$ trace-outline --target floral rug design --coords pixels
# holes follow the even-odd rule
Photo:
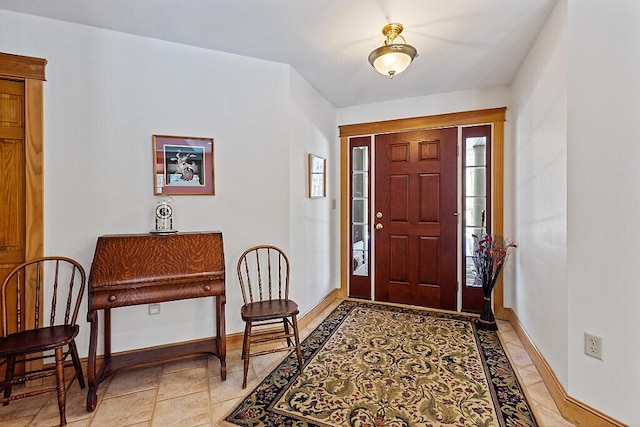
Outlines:
[[[538,426],[495,331],[476,331],[474,317],[419,309],[410,309],[365,302],[343,301],[303,343],[304,371],[299,375],[295,353],[290,355],[224,419],[228,424],[246,426],[464,426]]]

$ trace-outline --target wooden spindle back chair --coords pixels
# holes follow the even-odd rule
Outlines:
[[[275,352],[295,350],[297,355],[300,373],[303,368],[302,356],[297,321],[297,316],[299,312],[298,305],[289,298],[289,277],[290,273],[289,260],[285,253],[274,245],[259,245],[248,249],[241,255],[237,264],[237,272],[242,292],[244,304],[241,309],[241,315],[245,323],[245,328],[242,355],[244,365],[243,388],[246,387],[248,369],[250,356],[258,356]],[[263,344],[267,345],[277,340],[286,340],[286,347],[274,347],[273,344],[262,350],[251,353],[251,344]]]
[[[76,321],[84,293],[86,278],[85,270],[77,261],[63,257],[42,257],[21,264],[8,274],[1,287],[1,305],[2,335],[0,339],[0,366],[5,364],[5,378],[0,384],[0,388],[3,392],[0,400],[6,407],[11,401],[57,390],[60,418],[60,425],[66,425],[66,393],[76,378],[81,388],[85,387],[84,377],[75,342],[79,329]],[[35,388],[31,390],[27,387],[12,396],[13,385],[43,380],[51,376],[56,376],[56,385]],[[65,384],[64,367],[74,367],[74,373],[68,384]],[[23,369],[16,369],[16,363],[24,363]],[[55,361],[53,364],[47,363],[51,358]]]

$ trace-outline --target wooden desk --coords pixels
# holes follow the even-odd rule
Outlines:
[[[94,411],[97,401],[97,388],[104,379],[121,369],[160,362],[175,358],[205,353],[214,354],[221,360],[221,379],[226,380],[225,291],[225,268],[222,235],[219,231],[194,233],[119,235],[102,236],[98,239],[88,282],[89,292],[89,303],[87,319],[90,324],[90,343],[88,359],[88,380],[87,411]],[[111,355],[111,308],[212,296],[216,297],[216,337],[207,339],[139,350],[118,355]],[[104,360],[100,369],[96,374],[96,354],[98,335],[98,310],[104,310]]]

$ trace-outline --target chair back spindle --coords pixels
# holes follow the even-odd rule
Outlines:
[[[255,252],[256,256],[257,272],[258,287],[259,295],[259,300],[262,301],[263,299],[262,275],[262,274],[260,258],[260,252],[261,251],[257,250]],[[269,286],[270,288],[270,283]]]

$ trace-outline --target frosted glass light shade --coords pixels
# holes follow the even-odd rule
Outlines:
[[[406,44],[389,44],[378,48],[371,52],[369,56],[369,61],[374,68],[380,73],[392,77],[403,72],[410,64],[417,55],[417,51],[413,46]]]

